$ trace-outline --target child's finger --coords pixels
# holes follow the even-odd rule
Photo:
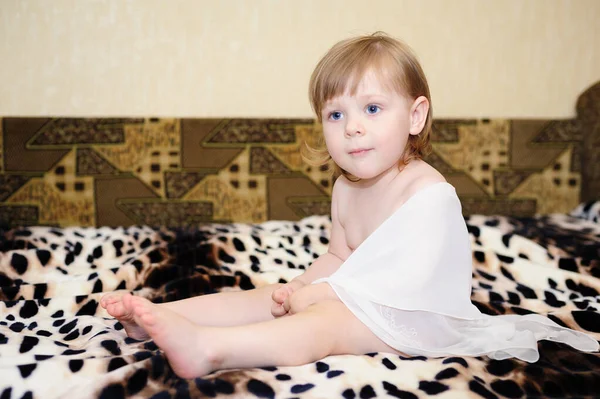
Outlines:
[[[284,289],[285,286],[278,289],[273,292],[272,299],[277,303],[282,304],[288,295],[288,291]]]
[[[279,288],[275,290],[274,290],[272,294],[272,300],[275,302],[279,302],[279,294],[280,290]]]
[[[285,285],[281,288],[286,290],[287,296],[289,296],[293,294],[294,293],[294,289],[291,284],[287,284]]]
[[[287,313],[289,312],[291,307],[290,302],[290,300],[289,295],[284,301],[282,307],[285,311]]]
[[[286,311],[284,310],[282,305],[277,303],[273,303],[271,308],[271,312],[274,317],[280,317],[284,315],[285,315]]]

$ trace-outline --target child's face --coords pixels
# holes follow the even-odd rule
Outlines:
[[[411,114],[414,103],[405,97],[383,87],[373,73],[367,72],[359,84],[356,93],[352,96],[347,92],[328,101],[323,108],[322,115],[323,130],[327,148],[334,162],[342,169],[361,179],[368,180],[379,176],[397,167],[403,155],[410,134],[417,134],[421,132],[410,128],[413,126]]]

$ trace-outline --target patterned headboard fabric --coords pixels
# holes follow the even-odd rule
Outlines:
[[[306,165],[301,159],[300,148],[304,141],[316,146],[321,133],[313,120],[283,119],[27,118],[10,118],[1,119],[0,150],[0,225],[111,226],[147,225],[188,226],[208,222],[260,222],[268,220],[295,220],[308,215],[329,213],[332,181],[327,170]],[[600,151],[600,86],[599,82],[582,94],[577,101],[577,117],[569,120],[434,120],[433,151],[427,159],[456,187],[462,202],[464,214],[494,214],[520,216],[572,211],[580,202],[600,198],[600,161],[596,156]]]

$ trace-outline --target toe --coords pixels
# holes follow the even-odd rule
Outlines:
[[[131,294],[127,293],[122,296],[121,300],[126,308],[131,308],[133,296]]]
[[[123,303],[116,303],[109,305],[110,306],[112,310],[111,314],[116,317],[121,317],[127,314],[126,313],[126,312],[122,304]]]
[[[111,315],[111,316],[116,317],[114,313],[115,313],[114,309],[114,305],[109,305],[105,306],[106,311]]]
[[[118,312],[116,304],[108,304],[106,307],[107,312],[112,316],[115,317],[119,317],[120,315],[120,313]]]
[[[112,295],[108,294],[110,295],[105,295],[101,298],[100,302],[101,306],[102,306],[105,308],[110,304],[114,302]]]

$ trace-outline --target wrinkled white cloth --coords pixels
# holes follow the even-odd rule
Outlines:
[[[514,357],[533,363],[539,359],[537,341],[544,339],[565,343],[581,351],[598,351],[599,343],[587,334],[562,327],[542,315],[504,315],[492,316],[483,314],[471,303],[472,257],[469,235],[462,215],[460,202],[452,185],[443,182],[433,184],[418,191],[403,204],[366,239],[331,276],[317,280],[313,284],[324,282],[329,283],[340,299],[371,331],[392,348],[410,355],[421,355],[430,357],[486,355],[494,359]]]

